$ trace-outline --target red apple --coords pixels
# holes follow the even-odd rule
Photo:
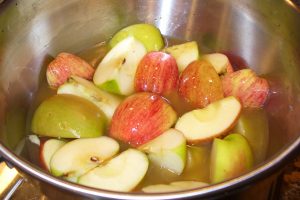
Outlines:
[[[178,91],[180,96],[182,96],[185,100],[193,105],[198,108],[202,108],[215,101],[223,98],[223,94],[222,85],[221,81],[216,71],[212,65],[206,61],[202,60],[198,60],[189,64],[182,73],[180,77],[179,84],[179,89]]]
[[[153,139],[161,134],[168,129],[174,124],[177,119],[177,114],[164,98],[156,94],[152,93],[143,92],[134,94],[126,98],[117,108],[112,118],[109,134],[114,138],[130,144],[131,146],[136,147],[141,145]]]
[[[266,79],[258,77],[253,70],[249,69],[244,69],[228,74],[226,74],[222,79],[222,83],[224,91],[225,96],[234,96],[240,100],[244,108],[245,107],[249,107],[258,108],[263,106],[268,96],[269,90],[269,85]]]
[[[151,52],[146,54],[140,62],[137,69],[135,76],[135,91],[140,92],[144,91],[147,92],[151,92],[161,94],[168,94],[171,92],[176,90],[177,88],[179,76],[178,67],[175,58],[168,54],[163,52]]]
[[[46,73],[48,83],[51,88],[56,89],[61,85],[66,82],[68,78],[72,75],[78,76],[89,80],[92,80],[95,69],[91,66],[85,61],[79,57],[72,54],[63,52],[63,53],[58,54],[58,56],[48,65]]]

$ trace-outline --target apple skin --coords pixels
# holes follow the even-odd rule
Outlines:
[[[129,36],[132,36],[141,42],[146,48],[148,52],[153,51],[157,51],[163,48],[164,46],[164,41],[159,29],[154,26],[150,24],[133,24],[135,25],[128,26],[122,29],[115,34],[109,42],[110,49],[111,48],[112,48],[118,43]]]
[[[222,83],[225,96],[234,96],[238,98],[242,103],[243,107],[247,107],[258,108],[262,107],[266,101],[268,97],[269,91],[269,85],[267,80],[263,78],[258,77],[253,70],[249,69],[242,69],[225,75],[222,79]]]
[[[198,60],[189,64],[185,69],[180,76],[178,93],[184,100],[197,108],[202,108],[213,102],[223,98],[223,93],[222,84],[220,79],[216,71],[213,66],[209,63],[203,60]]]
[[[105,116],[101,110],[95,105],[87,100],[83,98],[72,95],[66,94],[60,94],[51,97],[42,102],[36,110],[33,116],[31,127],[32,131],[37,135],[53,137],[66,138],[96,137],[101,136],[105,131],[107,120]]]
[[[166,53],[162,52],[148,52],[143,58],[138,65],[137,70],[135,76],[135,92],[151,92],[159,94],[169,94],[172,92],[177,90],[179,76],[178,67],[174,58],[170,55]]]
[[[61,85],[66,82],[68,78],[72,75],[74,75],[90,80],[92,80],[95,70],[92,66],[85,61],[79,57],[69,53],[61,52],[63,53],[58,54],[56,58],[47,66],[46,75],[48,83],[51,88],[56,89]]]
[[[115,138],[129,144],[134,147],[139,146],[149,141],[158,136],[168,129],[174,124],[177,119],[177,114],[164,98],[156,94],[152,93],[143,92],[134,94],[126,98],[117,108],[112,118],[110,129],[109,133],[111,137]]]
[[[227,136],[223,139],[214,138],[211,154],[211,158],[210,165],[211,165],[210,176],[211,183],[217,183],[239,176],[248,171],[253,167],[253,154],[250,146],[246,138],[240,134],[231,134]]]
[[[266,111],[262,109],[251,109],[247,108],[249,109],[243,109],[243,110],[237,123],[233,130],[233,132],[239,133],[243,135],[248,141],[252,149],[255,163],[258,164],[264,161],[265,158],[267,153],[269,141],[269,132],[268,119]]]

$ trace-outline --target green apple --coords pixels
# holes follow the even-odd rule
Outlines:
[[[123,192],[128,192],[135,188],[140,182],[144,177],[146,173],[148,168],[149,162],[146,155],[138,150],[132,149],[128,149],[116,157],[110,160],[105,164],[95,168],[90,171],[84,175],[80,177],[78,183],[84,185],[96,188],[109,190]]]
[[[186,140],[182,133],[175,129],[169,129],[157,137],[143,145],[138,148],[147,153],[150,160],[157,165],[167,169],[179,175],[183,172],[185,166],[186,160]]]
[[[128,36],[132,36],[143,44],[146,48],[148,52],[153,51],[157,51],[163,48],[164,44],[164,41],[159,29],[154,26],[150,24],[136,24],[124,28],[117,32],[112,38],[109,42],[109,46],[112,48],[121,41],[128,37]]]
[[[66,144],[66,142],[61,140],[55,139],[50,139],[43,142],[41,143],[40,148],[40,162],[42,166],[43,167],[47,170],[50,171],[50,161],[54,153],[60,148],[64,145]]]
[[[240,134],[231,134],[222,139],[224,140],[215,138],[213,142],[212,150],[211,155],[211,161],[210,166],[211,164],[210,177],[211,183],[218,183],[238,176],[250,170],[253,166],[253,156],[251,148],[246,138]]]
[[[265,159],[268,147],[269,141],[269,133],[268,120],[266,112],[262,109],[244,109],[241,114],[236,126],[234,127],[233,131],[237,133],[239,133],[246,137],[253,151],[255,163],[259,163],[263,161]]]
[[[109,121],[110,121],[115,110],[122,100],[121,98],[115,95],[109,93],[98,88],[91,82],[82,78],[76,76],[72,76],[69,80],[58,88],[57,93],[60,94],[70,94],[85,98],[95,104],[99,109],[103,111]]]
[[[137,40],[133,37],[127,37],[111,49],[106,55],[98,66],[94,75],[93,80],[96,86],[106,91],[118,94],[125,95],[129,95],[134,93],[134,79],[137,67],[139,63],[142,58],[147,52],[145,48],[142,43]]]
[[[177,182],[172,182],[169,184],[160,184],[147,186],[143,188],[142,189],[143,192],[148,193],[158,193],[173,192],[187,190],[189,190],[203,187],[208,186],[208,184],[203,182],[193,181],[175,181]]]
[[[96,167],[108,159],[112,158],[119,150],[119,144],[114,140],[105,136],[96,138],[83,138],[74,140],[64,145],[55,152],[52,157],[50,163],[50,167],[51,173],[55,176],[61,176],[66,179],[77,183],[77,178],[92,169]]]
[[[182,72],[191,62],[199,59],[199,52],[197,43],[194,41],[190,42],[189,42],[177,45],[171,46],[167,48],[164,49],[164,51],[170,54],[175,58],[180,72]]]
[[[242,106],[238,100],[234,97],[230,96],[214,102],[210,104],[206,107],[202,109],[197,109],[186,113],[181,117],[180,117],[175,126],[175,128],[183,133],[189,143],[199,143],[205,141],[212,141],[214,137],[220,136],[227,133],[236,123],[240,114]]]
[[[35,112],[32,121],[31,127],[33,132],[39,135],[52,137],[67,138],[95,137],[101,136],[105,132],[106,124],[107,119],[103,113],[99,108],[89,101],[83,98],[72,95],[66,94],[60,94],[51,97],[42,102],[38,107]]]

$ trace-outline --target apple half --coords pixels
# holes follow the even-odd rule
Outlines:
[[[108,161],[108,162],[93,169],[79,178],[78,183],[84,185],[96,188],[109,190],[123,192],[128,192],[135,188],[138,184],[144,177],[148,169],[149,162],[147,156],[143,153],[135,149],[128,149],[112,159]]]
[[[60,94],[70,94],[85,98],[95,104],[99,109],[103,111],[109,121],[110,121],[115,110],[120,103],[121,102],[121,98],[115,95],[109,93],[98,88],[91,82],[82,78],[75,76],[71,76],[71,78],[65,83],[58,88],[57,93]]]
[[[159,166],[167,169],[174,173],[180,175],[183,171],[185,166],[186,160],[186,140],[182,133],[175,129],[169,129],[160,135],[149,142],[139,147],[139,149],[147,153],[150,160]]]
[[[193,41],[189,42],[187,42],[182,44],[171,46],[167,48],[164,49],[165,52],[170,54],[174,57],[176,61],[180,72],[181,72],[192,62],[199,59],[199,52],[197,42]]]
[[[50,139],[43,142],[41,143],[40,150],[40,161],[43,168],[49,171],[50,171],[50,162],[52,157],[56,151],[64,145],[66,144],[66,142],[61,140],[55,139]]]
[[[114,140],[105,136],[95,138],[89,138],[77,139],[67,143],[56,151],[53,155],[50,162],[50,167],[51,173],[55,176],[61,176],[66,179],[77,183],[77,178],[100,164],[108,159],[113,157],[119,150],[119,144]]]
[[[137,67],[139,63],[142,58],[147,52],[146,48],[144,47],[142,43],[137,40],[133,37],[128,37],[120,42],[109,51],[98,66],[94,75],[93,80],[96,86],[106,91],[118,94],[125,95],[131,95],[134,91],[134,79]]]
[[[157,193],[174,192],[178,191],[194,189],[208,186],[208,184],[203,182],[193,181],[174,181],[176,182],[172,182],[169,184],[164,184],[150,185],[143,188],[142,189],[143,192],[148,193]]]
[[[238,176],[243,174],[250,170],[253,166],[253,156],[250,145],[245,137],[240,134],[231,134],[227,136],[222,140],[217,138],[214,139],[212,148],[211,157],[210,179],[211,183],[218,183]]]
[[[175,128],[183,133],[186,138],[188,143],[197,143],[205,141],[211,141],[213,138],[218,137],[224,134],[229,130],[234,127],[239,117],[242,107],[239,101],[235,97],[231,96],[214,102],[210,104],[206,107],[202,109],[197,109],[184,114],[183,116],[179,118],[175,126]]]

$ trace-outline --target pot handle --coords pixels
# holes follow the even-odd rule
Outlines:
[[[0,163],[0,199],[7,200],[9,200],[17,189],[23,183],[24,179],[18,171],[14,168],[9,166],[10,165],[3,161],[1,162]],[[0,158],[1,160],[1,156]]]

